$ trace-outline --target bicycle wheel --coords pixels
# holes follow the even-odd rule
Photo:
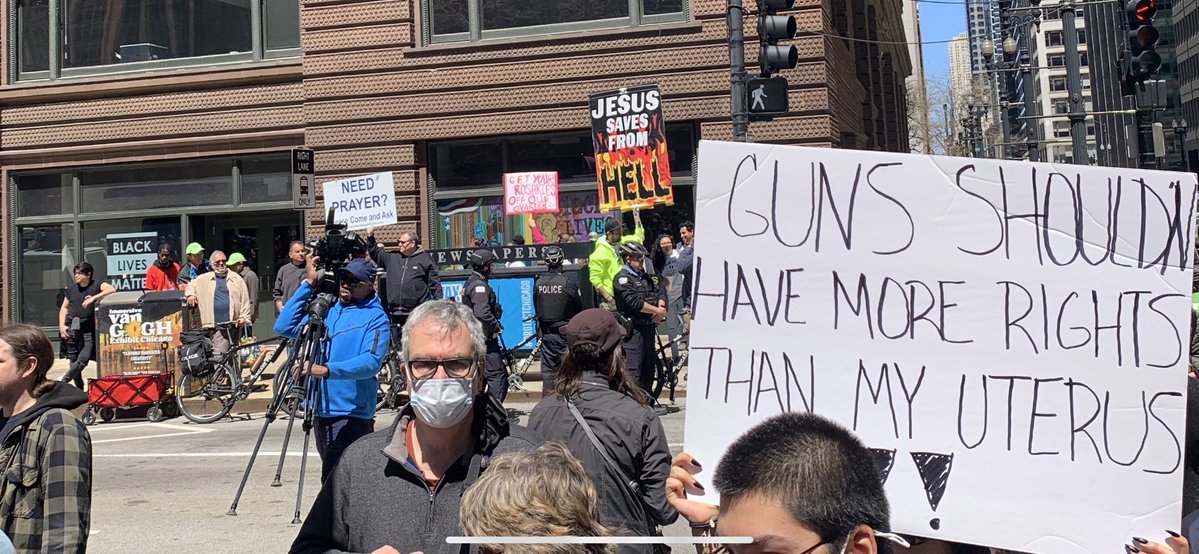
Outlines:
[[[379,387],[377,396],[378,400],[375,410],[390,409],[398,408],[400,394],[405,388],[404,378],[398,361],[398,357],[393,355],[387,358],[378,375]]]
[[[231,371],[227,366],[221,365],[213,372],[200,378],[189,375],[183,375],[176,389],[176,402],[180,411],[187,419],[200,424],[213,422],[225,416],[231,409],[235,401],[236,389]]]

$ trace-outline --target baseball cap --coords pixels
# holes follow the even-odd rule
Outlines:
[[[200,254],[204,252],[204,248],[200,243],[196,242],[191,242],[186,248],[185,252],[187,255]]]
[[[226,265],[230,266],[235,265],[240,263],[244,263],[248,260],[239,252],[235,252],[227,259]]]
[[[607,353],[616,347],[625,337],[625,331],[610,311],[598,308],[593,308],[582,311],[571,319],[561,330],[570,347],[582,345],[590,345],[599,349],[600,353]]]
[[[338,272],[339,274],[349,274],[360,281],[373,282],[375,277],[375,265],[365,258],[359,258],[353,260]]]
[[[613,217],[611,217],[606,220],[605,227],[605,233],[621,230],[624,226],[620,219]]]

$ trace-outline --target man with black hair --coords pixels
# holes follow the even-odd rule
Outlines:
[[[892,546],[882,539],[904,544],[902,539],[890,533],[889,508],[878,469],[869,450],[851,432],[829,419],[810,413],[787,413],[769,418],[746,432],[730,446],[716,468],[713,482],[722,499],[713,529],[720,536],[752,536],[754,544],[729,546],[735,554],[767,552],[801,552],[825,554],[889,554]],[[690,521],[697,532],[713,530],[711,507],[685,498],[685,489],[699,490],[693,477],[700,467],[685,452],[677,457],[667,484],[669,501]]]
[[[66,295],[60,308],[58,316],[59,335],[65,343],[70,366],[61,381],[71,382],[80,389],[84,389],[83,371],[95,354],[95,311],[99,300],[117,291],[110,283],[93,280],[94,268],[89,262],[81,262],[74,267],[74,282],[66,287]]]
[[[489,393],[501,403],[506,398],[508,381],[502,358],[499,342],[499,337],[503,330],[500,321],[503,311],[489,282],[495,256],[489,249],[481,248],[467,253],[467,260],[473,271],[464,284],[461,293],[462,302],[469,307],[482,325],[486,341],[485,371],[484,375]]]
[[[679,260],[677,268],[678,273],[683,276],[682,293],[684,311],[689,311],[690,309],[693,274],[694,250],[694,223],[686,221],[679,225],[680,244],[675,247],[679,254]]]

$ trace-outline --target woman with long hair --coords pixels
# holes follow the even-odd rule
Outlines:
[[[530,427],[547,440],[562,442],[579,459],[597,489],[603,523],[634,535],[644,536],[660,534],[657,527],[673,523],[679,515],[665,498],[665,482],[670,473],[671,458],[664,430],[646,395],[628,373],[620,346],[626,332],[609,311],[601,309],[590,309],[579,313],[561,330],[567,341],[568,348],[556,377],[554,394],[543,399],[530,413]],[[620,550],[621,554],[656,552],[650,545],[625,545]]]

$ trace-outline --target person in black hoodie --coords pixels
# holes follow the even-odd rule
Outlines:
[[[649,405],[649,398],[628,373],[620,348],[625,332],[612,313],[601,308],[583,310],[560,329],[569,346],[555,381],[555,394],[542,400],[530,413],[529,427],[548,441],[562,442],[578,457],[597,488],[603,524],[624,529],[635,536],[659,535],[658,527],[673,523],[680,514],[667,502],[665,485],[671,471],[671,457],[665,432],[658,416]],[[656,552],[650,545],[625,545],[619,550],[623,554]]]
[[[0,528],[10,538],[17,552],[86,552],[90,523],[92,458],[90,437],[85,425],[69,411],[87,403],[85,392],[64,383],[47,380],[47,374],[53,362],[53,351],[49,340],[38,327],[24,324],[12,324],[0,328],[0,469],[7,478],[0,480]]]
[[[375,243],[373,229],[367,231],[367,241],[373,244],[368,254],[377,265],[385,270],[385,285],[381,291],[386,310],[393,325],[402,327],[414,308],[428,300],[441,299],[443,294],[436,263],[430,254],[421,247],[419,235],[413,232],[402,232],[399,238],[399,253],[387,252],[381,243]]]

